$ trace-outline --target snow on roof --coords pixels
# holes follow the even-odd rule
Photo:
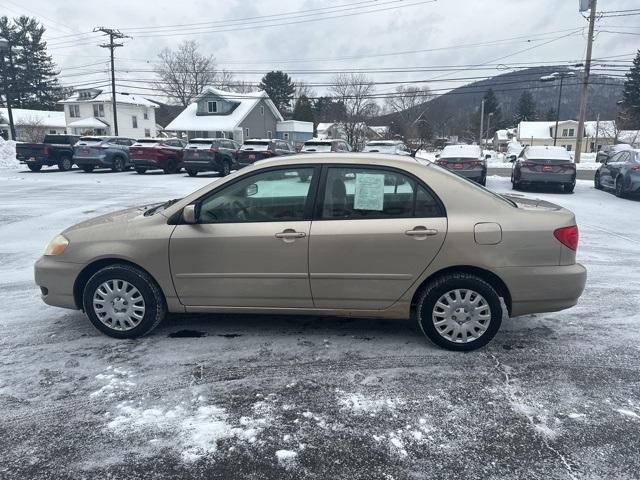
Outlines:
[[[69,123],[67,126],[69,127],[76,128],[101,129],[105,129],[104,128],[109,125],[105,122],[94,117],[89,117],[81,119]]]
[[[525,154],[528,158],[543,159],[559,159],[563,160],[567,159],[571,159],[571,155],[564,147],[554,146],[528,146],[525,150]]]
[[[518,126],[518,139],[531,139],[532,137],[536,139],[551,139],[551,127],[555,125],[555,122],[551,121],[522,121]]]
[[[498,141],[507,141],[508,139],[508,130],[504,129],[500,130],[498,130],[495,132],[496,138],[497,136]]]
[[[445,146],[440,156],[442,158],[479,158],[481,155],[481,151],[479,145],[453,145]]]
[[[112,96],[110,92],[99,90],[97,90],[97,95],[85,98],[81,98],[81,93],[84,90],[78,90],[70,97],[64,100],[57,102],[62,104],[71,103],[108,103],[112,102]],[[159,108],[158,104],[149,100],[138,94],[132,94],[125,92],[116,92],[116,102],[123,104],[130,104],[144,106],[151,108]]]
[[[288,120],[284,121],[277,122],[276,127],[276,131],[281,132],[292,132],[290,131],[300,132],[313,133],[313,122],[302,121],[296,120]]]
[[[36,124],[47,127],[56,128],[66,128],[65,112],[24,109],[13,108],[12,111],[14,123],[15,125],[26,124]],[[6,108],[0,108],[0,124],[8,124],[8,113]]]
[[[369,128],[377,134],[381,136],[386,135],[389,131],[389,126],[369,126]]]
[[[618,132],[618,141],[625,144],[636,145],[640,144],[640,130],[622,130]]]
[[[584,125],[584,131],[585,135],[592,137],[596,137],[596,126],[598,130],[597,136],[601,137],[614,137],[616,128],[615,121],[611,120],[609,121],[586,121]]]
[[[186,107],[178,116],[164,128],[168,131],[231,131],[238,127],[246,117],[260,101],[264,100],[276,117],[277,121],[283,121],[282,116],[268,96],[266,92],[260,91],[244,93],[229,92],[209,87],[202,92],[202,93],[195,102]],[[228,114],[204,115],[197,115],[197,100],[208,94],[213,94],[230,102],[238,104],[236,108]]]

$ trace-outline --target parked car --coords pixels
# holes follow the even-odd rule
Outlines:
[[[166,174],[177,173],[182,169],[183,155],[183,151],[186,144],[184,140],[176,138],[143,138],[138,140],[130,147],[130,158],[133,163],[136,173],[143,174],[150,170],[162,169]]]
[[[526,146],[515,161],[513,161],[511,180],[513,189],[518,189],[525,185],[558,185],[562,187],[565,193],[573,193],[576,182],[576,167],[569,152],[565,148],[556,146]]]
[[[453,171],[458,174],[468,178],[482,185],[486,185],[487,167],[487,162],[482,156],[482,152],[479,146],[475,145],[449,145],[444,148],[436,160],[436,164],[445,168]]]
[[[21,163],[25,163],[31,171],[40,171],[43,166],[50,166],[57,165],[59,170],[63,171],[67,171],[71,169],[73,165],[73,146],[78,140],[80,136],[70,135],[57,135],[51,134],[45,136],[43,143],[16,143],[16,157]]]
[[[354,149],[345,140],[339,139],[332,139],[324,140],[312,139],[306,141],[301,149],[301,153],[315,153],[322,152],[320,153],[333,152],[350,152]]]
[[[231,170],[238,167],[237,158],[239,146],[234,140],[219,138],[196,138],[190,140],[185,148],[183,155],[183,165],[185,169],[190,176],[196,176],[198,172],[214,171],[218,172],[221,176],[225,176],[229,174]]]
[[[367,142],[362,152],[379,153],[385,153],[399,155],[404,155],[406,156],[411,155],[411,151],[403,142],[394,140],[379,140]]]
[[[623,151],[631,150],[634,148],[630,145],[626,144],[616,144],[614,145],[608,145],[603,149],[598,151],[596,157],[596,162],[601,163],[605,163],[606,160],[617,153]]]
[[[294,147],[285,140],[271,139],[251,139],[245,141],[238,151],[237,161],[240,167],[251,165],[257,161],[278,156],[289,155],[296,153]]]
[[[121,172],[131,167],[132,163],[129,158],[129,147],[137,141],[131,138],[119,137],[97,136],[86,136],[80,138],[74,147],[73,162],[86,172],[91,172],[96,168],[109,168],[115,172]]]
[[[594,183],[596,189],[612,189],[617,197],[624,197],[628,195],[636,194],[640,193],[640,150],[636,149],[627,149],[614,154],[613,156],[606,158],[595,174]]]
[[[586,282],[586,269],[575,261],[579,230],[573,213],[552,203],[515,196],[500,196],[442,168],[391,155],[349,154],[317,154],[280,157],[242,169],[181,199],[116,212],[75,225],[54,238],[35,265],[35,280],[47,305],[83,310],[97,329],[116,338],[134,338],[150,332],[170,312],[225,312],[327,315],[405,319],[413,316],[426,336],[440,346],[454,350],[471,350],[486,344],[497,333],[504,315],[515,316],[566,309],[576,304]],[[310,178],[309,184],[298,181],[303,174]]]

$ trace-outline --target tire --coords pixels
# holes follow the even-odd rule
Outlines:
[[[123,172],[125,169],[125,160],[121,157],[115,157],[113,160],[113,164],[111,168],[113,172]]]
[[[57,165],[59,170],[62,171],[70,171],[73,165],[72,159],[68,156],[64,155],[59,161]]]
[[[222,168],[219,174],[222,177],[224,177],[230,174],[231,170],[231,166],[229,161],[225,160],[222,163]]]
[[[615,191],[614,192],[616,197],[623,198],[627,197],[626,196],[626,192],[625,194],[624,189],[623,180],[621,176],[616,177],[615,187]]]
[[[165,318],[167,310],[164,296],[160,288],[150,275],[138,268],[127,264],[115,264],[103,268],[94,274],[88,281],[84,287],[83,296],[83,305],[86,315],[97,329],[109,336],[121,339],[138,338],[152,331]],[[108,292],[103,286],[110,283],[112,290],[125,286],[124,281],[133,288],[127,292],[134,295],[135,307],[127,306],[126,302],[132,298],[124,296],[120,297],[117,291]],[[126,303],[115,304],[126,310],[121,314],[115,313],[109,301],[112,295],[116,296],[113,301]],[[105,300],[104,310],[98,313],[94,307],[94,297],[98,300]],[[122,319],[132,319],[126,315],[131,311],[142,318],[126,324]],[[118,329],[118,325],[126,327],[125,329]],[[104,317],[104,321],[99,317]]]
[[[93,172],[94,168],[94,166],[92,165],[85,165],[80,168],[86,173],[89,173]]]
[[[141,174],[145,174],[147,170],[145,167],[135,167],[135,169],[136,173]]]
[[[486,186],[486,177],[483,177],[479,182],[480,185],[485,186]]]
[[[454,351],[471,351],[485,346],[496,334],[500,327],[502,319],[502,308],[499,296],[494,288],[486,281],[475,275],[464,273],[451,273],[438,278],[424,288],[419,297],[415,312],[417,322],[424,335],[435,344],[443,348]],[[445,330],[436,327],[433,317],[437,316],[435,308],[447,312],[436,305],[444,295],[455,290],[470,291],[481,297],[479,308],[475,309],[475,315],[488,315],[488,318],[475,319],[477,326],[471,325],[464,330],[472,329],[479,336],[475,339],[464,342],[461,333],[455,330],[473,320],[469,315],[474,315],[473,311],[466,314],[467,305],[458,308],[465,308],[465,312],[454,312],[453,319],[448,321],[458,324],[449,329],[446,325],[441,325]],[[479,297],[466,293],[465,300],[474,300]],[[465,315],[464,320],[458,320],[461,315]],[[487,328],[481,333],[480,326]],[[448,332],[454,332],[448,336],[454,339],[447,338]]]
[[[27,164],[27,166],[31,172],[37,172],[41,170],[42,169],[42,165],[40,164]]]
[[[198,172],[199,171],[193,170],[187,170],[188,175],[192,177],[193,177],[197,176]]]
[[[603,187],[601,183],[600,182],[600,176],[599,172],[596,172],[594,179],[594,188],[598,190],[603,190]]]
[[[574,181],[573,183],[567,183],[563,184],[563,192],[569,194],[574,192],[575,186],[576,185]]]
[[[166,168],[164,169],[164,173],[167,174],[173,174],[178,173],[179,169],[178,163],[175,159],[171,159],[168,163]]]

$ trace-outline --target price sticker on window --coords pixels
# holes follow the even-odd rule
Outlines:
[[[354,209],[359,210],[365,210],[382,211],[384,200],[384,174],[372,174],[356,173],[354,204]]]

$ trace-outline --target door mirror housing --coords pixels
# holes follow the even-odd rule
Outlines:
[[[517,158],[516,155],[510,155],[508,158],[509,162],[515,162]]]
[[[196,205],[192,204],[189,205],[185,206],[182,213],[182,218],[184,223],[189,224],[197,224]]]

